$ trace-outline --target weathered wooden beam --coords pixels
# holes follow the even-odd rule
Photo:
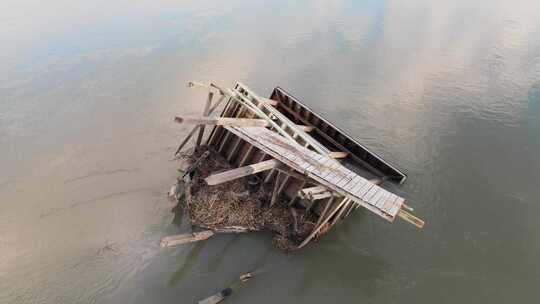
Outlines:
[[[327,155],[329,150],[301,129],[287,117],[275,108],[267,104],[263,103],[263,107],[261,108],[265,111],[261,111],[264,116],[273,116],[278,120],[280,124],[286,125],[296,136],[292,136],[287,132],[284,130],[287,129],[279,126],[279,127],[275,129],[287,138],[292,140],[298,143],[298,138],[300,138],[309,145],[320,154]],[[238,92],[239,97],[243,99],[246,102],[253,104],[254,101],[260,103],[261,97],[258,96],[244,85],[238,82],[235,91]],[[243,93],[247,93],[248,96],[243,95]]]
[[[324,208],[320,214],[319,218],[316,224],[315,223],[315,227],[318,227],[322,222],[326,214],[330,208],[330,207],[334,201],[335,198],[334,197],[330,197],[326,202]]]
[[[272,169],[280,165],[280,162],[274,159],[269,160],[250,165],[238,168],[215,174],[210,176],[205,179],[208,185],[216,185],[246,176],[260,172]]]
[[[224,135],[230,133],[221,126],[216,126],[207,142],[208,145],[211,146],[218,145],[221,141],[223,139]],[[233,102],[228,102],[223,110],[221,117],[229,117],[234,113],[238,110],[237,109],[241,107],[241,105],[237,103]]]
[[[252,151],[254,150],[254,146],[250,144],[248,149],[243,156],[240,161],[239,164],[240,167],[245,165],[245,164],[251,155]]]
[[[205,117],[209,115],[209,111],[211,106],[212,100],[214,94],[211,92],[209,92],[208,96],[203,112],[203,116],[205,116]],[[204,134],[205,126],[204,124],[201,124],[199,130],[199,134],[197,139],[196,146],[200,146]]]
[[[271,179],[277,170],[276,171],[274,167],[272,170],[268,172],[264,180],[265,185],[266,184],[269,183]]]
[[[279,170],[275,180],[273,189],[270,203],[270,207],[272,207],[277,201],[279,194],[279,181],[282,174]]]
[[[182,143],[179,146],[176,151],[174,155],[177,156],[182,149],[189,141],[194,134],[200,126],[195,126],[186,137]]]
[[[351,200],[348,198],[344,198],[343,202],[342,200],[343,205],[340,207],[339,211],[334,217],[330,223],[330,225],[331,227],[335,225],[337,221],[341,218],[342,215],[346,210],[349,205]]]
[[[296,125],[300,128],[305,132],[310,132],[314,130],[314,127],[313,126],[301,125]]]
[[[349,154],[350,153],[344,152],[331,152],[327,155],[331,158],[336,159],[346,158]]]
[[[208,239],[214,235],[214,232],[208,230],[199,232],[189,233],[165,237],[161,239],[160,246],[163,247],[171,247],[192,242],[194,242]]]
[[[217,109],[222,103],[225,100],[226,96],[224,95],[222,95],[218,101],[213,105],[209,111],[209,113],[211,113]]]
[[[224,135],[218,150],[219,154],[220,153],[222,152],[227,142],[229,137],[231,136],[231,132],[228,131],[224,129],[222,130],[227,133]]]
[[[398,211],[397,216],[415,226],[421,229],[425,224],[425,222],[419,218],[408,212],[402,209]]]
[[[228,158],[227,156],[227,161],[230,163],[232,159],[239,147],[242,141],[243,140],[239,137],[237,137],[237,139],[229,153]]]
[[[347,206],[347,211],[345,213],[342,217],[343,218],[347,218],[351,212],[355,209],[355,206],[358,206],[352,202]]]
[[[317,194],[311,195],[309,197],[310,200],[314,201],[324,199],[332,196],[333,194],[332,192],[328,191]]]
[[[307,196],[310,194],[318,194],[324,192],[328,190],[326,187],[320,186],[316,186],[312,187],[301,189],[301,191],[303,195]]]
[[[298,173],[290,168],[284,165],[277,167],[276,169],[289,175],[300,180],[302,180],[306,178],[307,177],[303,175]]]
[[[265,127],[270,125],[266,120],[262,119],[237,118],[217,117],[191,116],[182,116],[184,117],[177,116],[175,118],[175,122],[180,123],[194,124],[207,125],[230,126],[243,127],[251,127],[255,126],[260,127]]]
[[[282,181],[278,190],[278,193],[281,194],[284,190],[284,189],[288,182],[291,177],[291,175],[287,173],[289,172],[284,172],[285,176],[284,180]],[[293,170],[288,170],[291,171]]]
[[[305,246],[321,229],[343,205],[347,201],[344,199],[338,204],[330,211],[327,214],[323,220],[323,216],[321,213],[321,216],[314,229],[310,234],[309,236],[305,238],[303,242],[298,246],[298,250],[299,249]]]
[[[252,231],[260,231],[257,229],[253,229],[248,227],[240,226],[226,226],[218,228],[205,225],[201,224],[198,224],[194,226],[204,229],[210,230],[215,233],[246,233]]]
[[[291,198],[288,204],[288,206],[292,206],[298,197],[300,193],[303,188],[307,183],[307,179],[305,178],[301,180],[303,181],[302,182],[298,188],[295,195]]]
[[[414,210],[413,208],[403,203],[402,206],[402,208],[406,210],[407,211],[413,212]]]

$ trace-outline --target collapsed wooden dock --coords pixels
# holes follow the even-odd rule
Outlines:
[[[314,238],[327,232],[338,223],[346,218],[358,207],[362,207],[390,222],[400,218],[419,228],[424,227],[424,222],[412,214],[412,208],[405,203],[405,199],[383,188],[383,183],[403,183],[406,178],[405,174],[372,152],[279,87],[275,88],[269,98],[260,97],[243,84],[237,83],[234,88],[225,88],[212,83],[208,85],[191,81],[187,86],[207,88],[208,92],[202,115],[194,117],[181,116],[175,117],[175,122],[195,124],[188,136],[182,141],[175,154],[179,155],[191,140],[196,138],[195,147],[202,146],[224,158],[231,165],[230,169],[205,175],[204,180],[208,186],[219,185],[247,177],[254,177],[270,190],[269,208],[279,202],[295,214],[298,209],[316,219],[311,230],[298,241],[295,248],[302,248]],[[213,126],[209,133],[205,134],[207,125]],[[222,109],[219,115],[215,115],[218,109]]]

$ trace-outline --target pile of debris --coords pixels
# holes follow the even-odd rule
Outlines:
[[[204,179],[212,174],[228,170],[232,168],[226,160],[218,153],[207,146],[200,146],[187,153],[181,155],[182,163],[181,175],[178,181],[184,185],[175,189],[184,189],[183,194],[176,195],[179,206],[189,218],[192,226],[218,233],[227,232],[270,231],[274,233],[274,243],[276,247],[286,251],[294,250],[307,235],[312,231],[317,219],[312,213],[307,212],[302,208],[287,207],[287,201],[278,199],[274,205],[270,206],[273,185],[264,184],[256,175],[249,176],[218,185],[212,186],[208,185]]]

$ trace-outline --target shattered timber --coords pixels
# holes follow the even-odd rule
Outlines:
[[[281,88],[276,87],[269,98],[260,97],[243,84],[237,83],[234,88],[225,88],[212,83],[208,85],[191,81],[187,86],[206,88],[208,93],[201,116],[179,116],[174,119],[177,123],[195,125],[176,151],[175,156],[183,161],[183,172],[170,194],[189,217],[192,225],[204,230],[186,235],[167,237],[162,240],[162,246],[172,246],[188,242],[208,239],[216,233],[235,233],[265,230],[273,231],[275,235],[274,241],[277,247],[286,250],[299,249],[326,233],[339,222],[345,219],[358,207],[362,207],[390,222],[399,218],[419,228],[424,227],[424,221],[411,214],[413,209],[405,203],[405,199],[383,188],[385,183],[402,184],[406,178],[405,174],[375,154],[303,104]],[[188,150],[186,146],[192,139],[196,141],[195,146]],[[221,109],[220,115],[213,114]]]

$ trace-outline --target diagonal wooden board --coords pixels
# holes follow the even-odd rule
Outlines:
[[[321,155],[283,137],[278,134],[263,127],[243,127],[225,126],[226,129],[302,174],[306,175],[327,187],[350,199],[356,203],[389,221],[393,221],[404,203],[404,199],[372,183],[326,156]]]

